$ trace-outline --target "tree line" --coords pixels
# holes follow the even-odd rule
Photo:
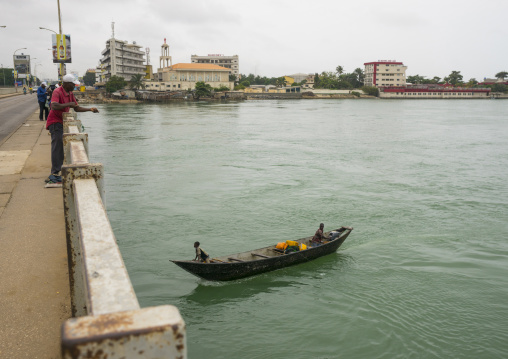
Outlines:
[[[338,65],[335,72],[329,72],[315,73],[314,78],[314,89],[362,89],[365,93],[376,95],[378,89],[364,86],[364,71],[360,68],[356,68],[352,73],[344,73],[344,68]],[[469,81],[465,82],[460,71],[452,71],[449,75],[443,78],[436,76],[432,78],[426,78],[426,76],[414,75],[409,75],[406,79],[408,83],[417,84],[449,84],[454,86],[473,87],[477,87],[479,83],[475,78],[471,78]],[[273,85],[279,87],[283,87],[288,84],[284,76],[278,77],[255,76],[254,74],[245,75],[241,74],[238,81],[235,75],[230,75],[229,81],[235,81],[235,90],[239,90],[244,89],[253,85]],[[141,73],[133,76],[128,83],[123,77],[117,76],[112,76],[106,84],[106,90],[110,93],[117,91],[128,86],[133,89],[140,89],[145,88],[143,81],[144,76]],[[491,88],[496,92],[508,92],[508,85],[500,84],[484,85]],[[83,78],[85,85],[91,86],[95,81],[94,73],[87,73]],[[508,72],[502,71],[495,75],[496,78],[503,80],[508,77]],[[304,80],[300,82],[295,82],[290,86],[302,86],[308,81]],[[204,92],[213,90],[226,91],[226,88],[214,89],[206,87]],[[4,77],[8,85],[13,82],[7,80],[8,76]],[[200,84],[200,90],[204,90],[203,85]]]
[[[464,81],[463,76],[459,71],[453,71],[448,75],[443,78],[436,76],[430,79],[425,76],[415,75],[411,75],[406,78],[407,82],[414,84],[449,84],[455,86],[469,87],[473,88],[479,86],[479,82],[474,78],[469,79],[469,81]],[[508,91],[508,86],[500,83],[495,84],[487,85],[482,85],[482,87],[490,87],[493,91],[498,92],[504,92]],[[504,80],[508,76],[508,72],[504,71],[496,73],[495,77],[500,80]]]

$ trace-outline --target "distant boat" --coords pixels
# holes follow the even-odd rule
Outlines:
[[[210,263],[206,263],[189,260],[180,261],[176,260],[170,260],[175,264],[192,274],[204,279],[214,281],[226,281],[238,279],[310,261],[335,252],[342,244],[349,235],[353,229],[352,227],[343,227],[323,234],[331,239],[316,247],[310,247],[313,236],[300,239],[296,241],[300,246],[303,244],[307,246],[307,249],[285,254],[283,250],[277,249],[275,245],[259,249],[249,251],[210,259]]]

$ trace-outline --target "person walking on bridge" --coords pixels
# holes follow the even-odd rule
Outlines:
[[[49,108],[47,107],[46,106],[48,95],[46,88],[46,83],[42,82],[40,86],[37,90],[37,95],[39,106],[40,111],[39,116],[40,121],[43,121],[43,113],[44,115],[44,120],[47,120],[49,112]]]
[[[63,113],[69,112],[72,107],[77,112],[88,112],[99,113],[96,107],[88,108],[80,107],[73,93],[75,85],[80,83],[75,82],[73,75],[68,74],[63,77],[63,84],[53,91],[51,102],[51,109],[47,120],[46,127],[51,133],[51,159],[52,163],[51,174],[45,182],[52,184],[61,184],[62,180],[60,173],[64,160],[63,137]]]

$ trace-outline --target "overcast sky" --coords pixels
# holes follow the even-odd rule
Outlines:
[[[338,0],[253,0],[201,0],[187,1],[165,0],[92,0],[82,1],[60,0],[63,33],[72,35],[72,63],[67,65],[67,71],[77,71],[81,77],[88,68],[96,68],[106,41],[111,37],[111,22],[115,21],[115,37],[122,40],[135,41],[144,48],[150,47],[150,63],[158,68],[162,41],[167,38],[173,63],[188,63],[192,54],[203,55],[212,54],[239,55],[241,73],[272,77],[298,73],[311,73],[334,70],[340,64],[348,73],[359,67],[364,69],[364,63],[380,60],[398,60],[408,66],[407,75],[436,76],[445,77],[453,70],[460,71],[465,80],[492,77],[499,71],[508,71],[508,0],[385,0],[342,1]],[[37,74],[41,77],[57,78],[57,68],[51,59],[51,32],[39,29],[40,25],[58,32],[57,0],[0,0],[0,26],[7,25],[0,29],[0,62],[5,67],[12,67],[14,51],[19,48],[28,48],[17,52],[31,55],[37,65]]]

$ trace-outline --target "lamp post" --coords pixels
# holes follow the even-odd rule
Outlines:
[[[50,31],[58,35],[59,34],[62,36],[61,16],[60,11],[60,5],[59,0],[57,1],[58,9],[59,29],[59,33],[51,29],[50,29],[43,27],[39,27],[39,29]],[[63,77],[64,76],[63,71],[64,73],[64,65],[65,64],[61,63],[59,65],[59,70],[58,77],[61,82]]]
[[[38,58],[31,58],[31,63],[34,63],[32,62]],[[32,65],[30,68],[30,72],[32,69]],[[34,77],[35,75],[35,68],[34,70]],[[36,66],[36,64],[33,65]]]
[[[16,49],[13,54],[13,65],[14,71],[16,71],[14,61],[14,57],[16,52],[20,50],[26,49],[28,48],[18,48],[20,49]],[[15,83],[16,93],[17,91],[17,76],[15,76]]]
[[[34,85],[38,85],[36,84],[37,78],[36,67],[37,65],[44,66],[39,62],[37,63],[35,63],[34,66]]]

